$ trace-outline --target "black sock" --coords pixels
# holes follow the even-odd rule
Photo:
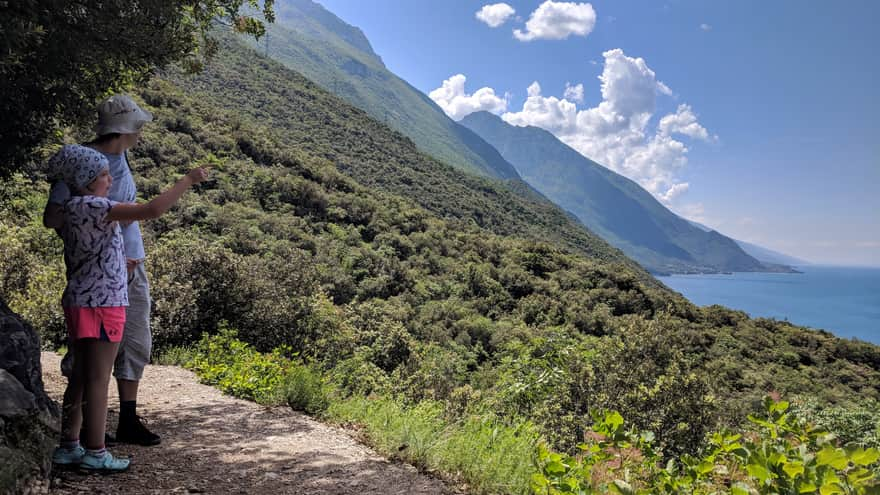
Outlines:
[[[120,422],[125,421],[130,421],[136,419],[136,410],[137,404],[135,399],[130,401],[120,401]]]

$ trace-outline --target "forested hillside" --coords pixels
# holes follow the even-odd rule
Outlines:
[[[364,185],[408,198],[440,217],[451,217],[474,223],[495,233],[551,241],[561,247],[595,258],[624,265],[625,271],[638,273],[640,278],[653,285],[660,285],[632,260],[581,225],[567,213],[520,181],[499,182],[462,172],[419,151],[412,141],[319,87],[301,75],[255,53],[230,36],[219,35],[222,48],[215,61],[201,74],[191,78],[178,72],[165,75],[205,103],[221,108],[232,107],[240,118],[251,118],[272,129],[274,138],[331,161],[337,168]],[[256,139],[245,135],[242,140]]]
[[[387,69],[379,56],[374,53],[368,40],[358,28],[348,25],[313,0],[285,0],[276,3],[277,17],[276,22],[268,26],[266,39],[249,43],[255,50],[265,53],[355,106],[364,110],[375,119],[411,138],[420,150],[456,168],[488,177],[504,179],[519,179],[516,170],[491,146],[469,129],[453,121],[427,96]]]

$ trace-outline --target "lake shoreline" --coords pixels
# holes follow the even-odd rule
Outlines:
[[[880,345],[880,267],[847,267],[823,265],[805,265],[795,267],[800,271],[797,277],[782,277],[796,273],[768,272],[741,272],[698,274],[676,274],[656,277],[665,285],[701,307],[716,304],[745,312],[752,317],[771,318],[829,332],[841,338],[852,338]]]

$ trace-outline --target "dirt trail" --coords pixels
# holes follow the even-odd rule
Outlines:
[[[114,454],[131,457],[133,465],[128,472],[110,476],[88,475],[72,471],[54,472],[51,494],[99,493],[152,494],[158,493],[259,494],[415,494],[451,494],[459,492],[407,465],[390,462],[356,441],[344,430],[326,425],[284,407],[266,407],[224,395],[214,388],[200,384],[192,372],[176,367],[148,365],[140,388],[139,413],[149,419],[149,427],[162,436],[162,444],[154,447],[142,447],[120,444],[111,449]],[[66,380],[59,374],[60,355],[43,352],[42,359],[45,386],[49,395],[60,402]],[[114,413],[109,420],[114,430],[118,405],[115,383],[111,383],[110,408]]]

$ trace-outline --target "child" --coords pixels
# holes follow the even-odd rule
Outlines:
[[[121,223],[122,236],[128,271],[128,300],[125,327],[114,364],[113,375],[116,379],[119,397],[119,418],[115,441],[145,446],[158,445],[162,437],[148,429],[138,414],[137,400],[140,381],[151,356],[152,338],[150,326],[150,287],[144,263],[146,257],[143,240],[138,222]],[[102,153],[108,159],[113,182],[107,198],[122,203],[135,202],[137,187],[128,162],[128,150],[137,145],[142,128],[154,117],[128,96],[117,94],[99,104],[97,110],[96,138],[86,145]],[[49,177],[53,183],[44,213],[44,226],[59,229],[64,222],[63,205],[70,197],[70,192],[60,176]],[[60,366],[65,377],[69,377],[73,368],[73,353],[67,352]],[[110,445],[113,438],[108,434],[105,441]]]
[[[191,185],[204,181],[208,177],[204,168],[193,169],[173,186],[146,204],[117,203],[106,198],[112,183],[107,157],[94,149],[79,145],[65,145],[50,161],[50,167],[61,172],[72,193],[71,197],[64,205],[65,220],[60,230],[64,243],[64,254],[68,281],[62,299],[70,346],[74,354],[74,368],[64,395],[61,444],[53,453],[53,462],[60,465],[78,465],[81,469],[106,472],[122,471],[128,468],[130,460],[114,458],[105,448],[104,439],[107,410],[107,386],[125,323],[125,308],[128,304],[126,261],[119,223],[156,218],[169,209]],[[79,432],[85,426],[84,448],[79,443]]]

